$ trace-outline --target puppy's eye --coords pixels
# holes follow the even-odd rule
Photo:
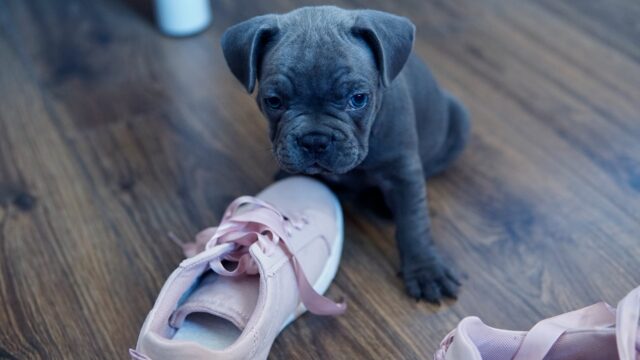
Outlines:
[[[282,101],[279,97],[273,96],[272,97],[268,97],[264,99],[265,104],[270,108],[273,109],[279,109],[282,105]]]
[[[367,105],[368,101],[368,95],[364,93],[360,93],[353,95],[349,100],[349,104],[350,108],[355,109],[361,109]]]

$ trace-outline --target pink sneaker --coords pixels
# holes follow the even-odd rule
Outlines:
[[[540,321],[529,332],[501,330],[487,326],[478,317],[465,317],[459,324],[456,329],[449,333],[441,343],[441,347],[434,356],[434,360],[565,360],[571,359],[592,360],[640,360],[640,333],[638,329],[640,317],[640,286],[619,302],[617,310],[603,302],[581,309]]]
[[[135,350],[129,350],[132,359],[266,359],[273,342],[280,331],[307,310],[315,314],[334,315],[343,313],[346,308],[344,303],[335,303],[321,295],[327,290],[337,271],[343,243],[342,212],[338,201],[328,188],[317,181],[306,177],[291,177],[273,184],[255,197],[244,196],[237,199],[228,207],[219,226],[203,230],[193,243],[184,245],[188,259],[183,261],[166,282],[142,327]]]

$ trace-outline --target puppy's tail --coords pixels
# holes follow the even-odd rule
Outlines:
[[[467,143],[470,133],[470,122],[468,112],[459,100],[449,93],[445,93],[448,109],[448,127],[446,139],[438,155],[427,164],[423,164],[426,178],[436,175],[440,173],[450,166],[452,162],[458,158]]]

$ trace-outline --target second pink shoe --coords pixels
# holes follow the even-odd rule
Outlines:
[[[132,359],[266,359],[273,342],[280,331],[306,310],[319,315],[335,315],[343,313],[346,308],[345,303],[336,303],[321,295],[327,290],[337,271],[343,243],[343,220],[339,202],[329,189],[317,181],[303,177],[293,177],[275,183],[255,197],[240,197],[227,208],[219,227],[204,230],[198,235],[195,243],[184,245],[188,256],[171,275],[163,287],[141,330],[135,350],[129,351]]]
[[[456,328],[447,335],[434,356],[434,360],[609,360],[617,359],[624,360],[640,360],[640,286],[632,291],[614,308],[602,302],[577,310],[539,321],[529,332],[504,330],[487,326],[477,316],[463,318]]]

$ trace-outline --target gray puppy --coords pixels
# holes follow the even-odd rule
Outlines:
[[[329,182],[359,190],[372,187],[380,189],[395,219],[397,245],[401,259],[401,271],[408,293],[415,298],[438,302],[442,296],[455,297],[459,284],[436,251],[430,234],[425,178],[435,174],[446,168],[461,153],[469,133],[468,114],[458,100],[440,88],[425,64],[412,53],[415,27],[408,19],[383,12],[368,10],[346,10],[335,7],[304,7],[283,15],[270,14],[253,18],[229,28],[222,37],[222,47],[227,64],[237,78],[251,94],[259,80],[257,104],[269,122],[274,155],[282,168],[289,173],[301,173],[318,176]]]

